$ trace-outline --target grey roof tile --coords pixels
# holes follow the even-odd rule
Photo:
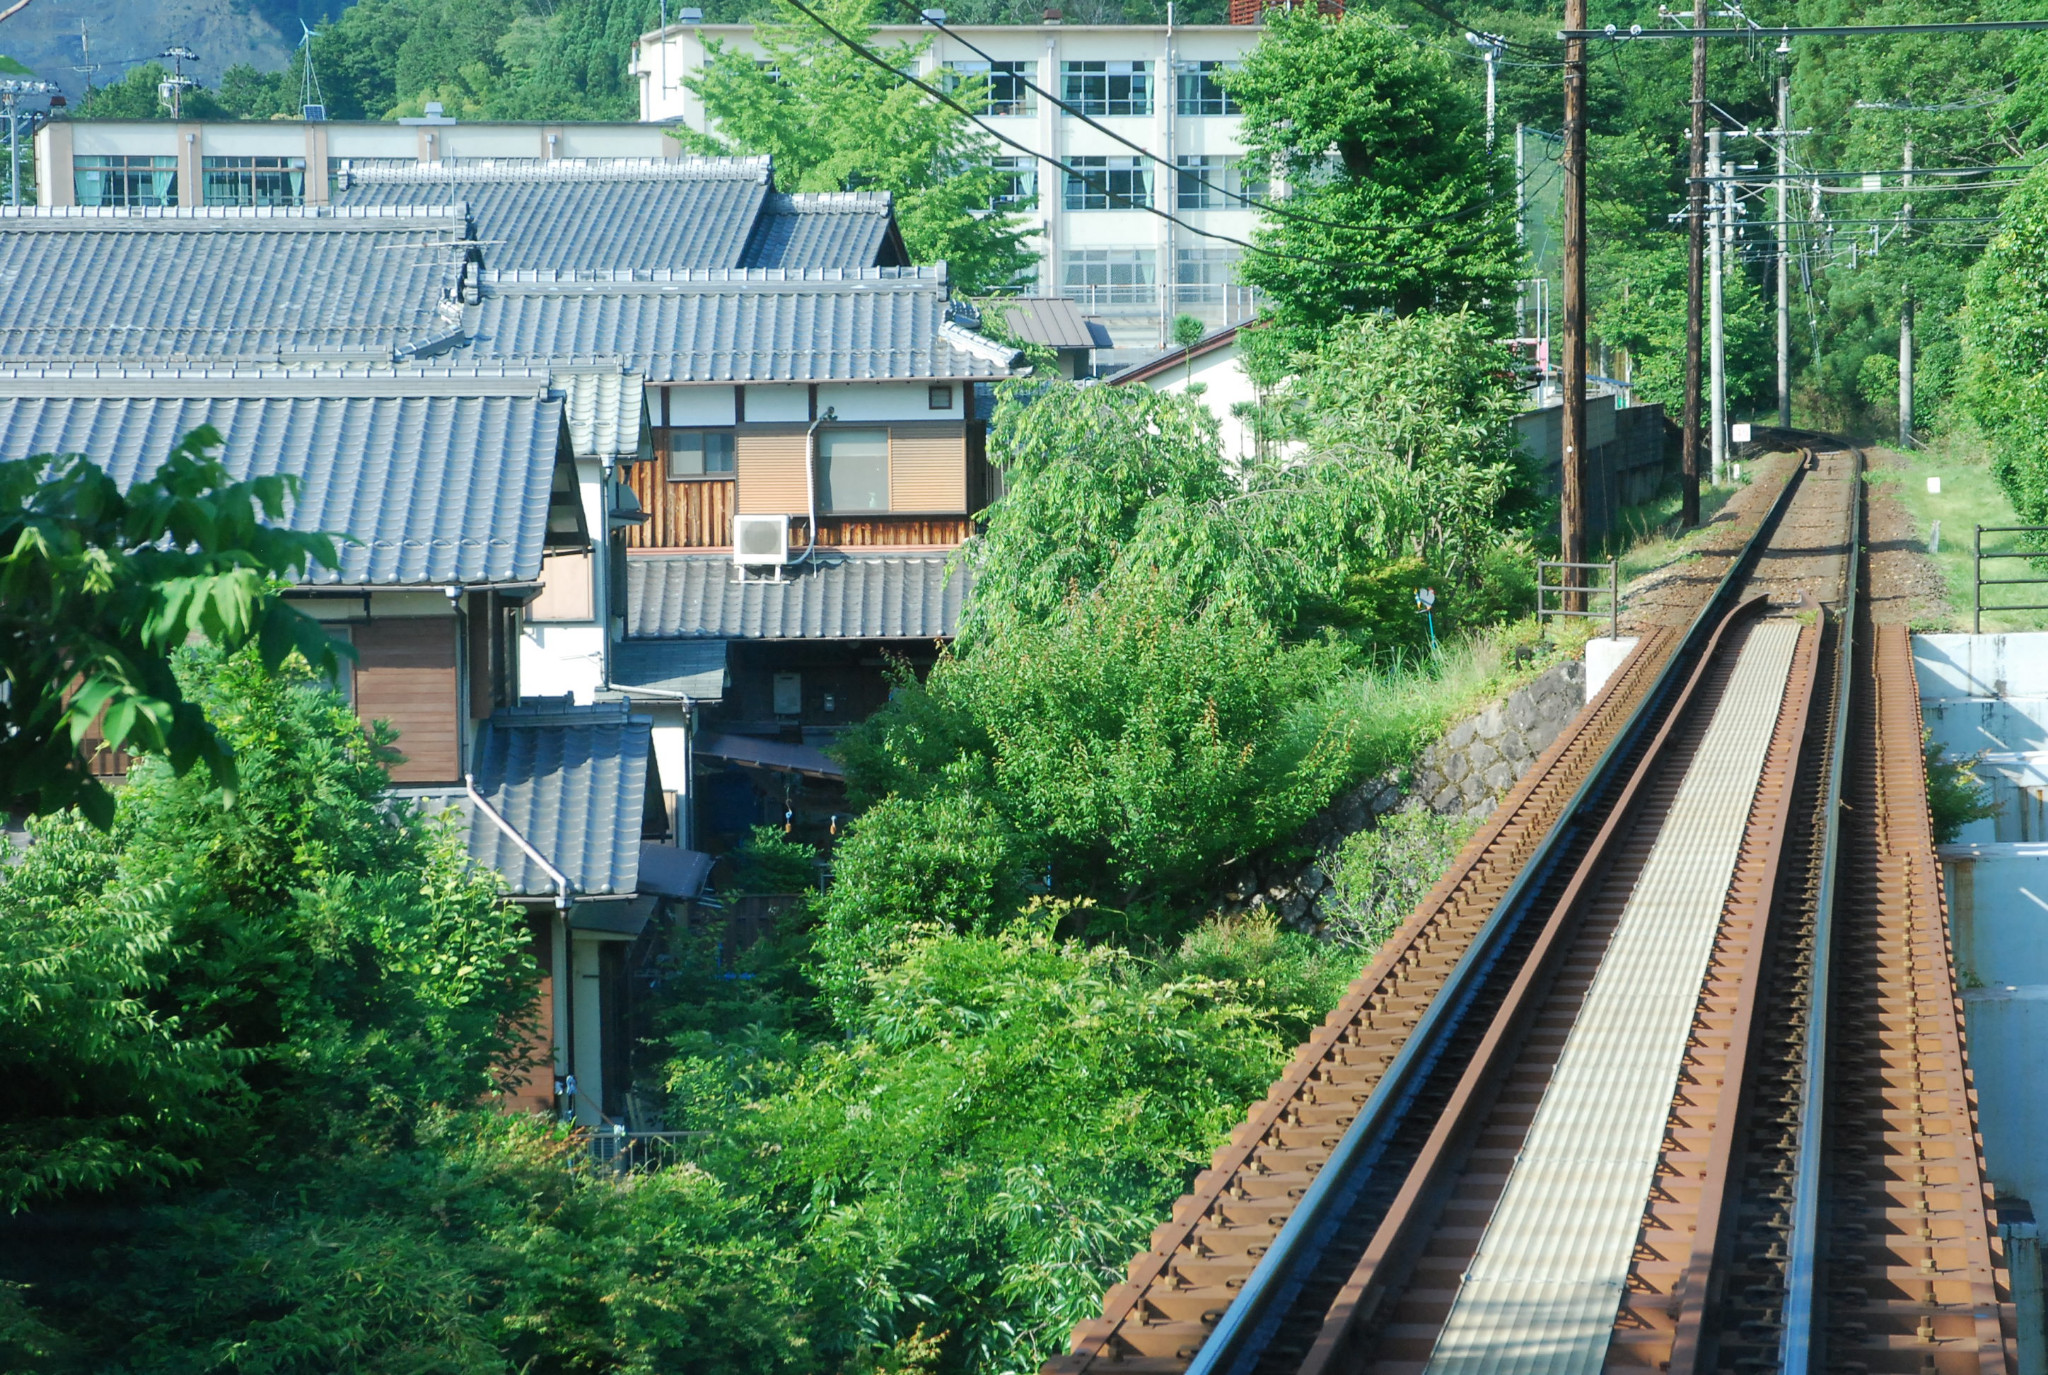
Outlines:
[[[609,359],[640,369],[655,383],[871,380],[1008,376],[1014,352],[946,320],[946,281],[942,267],[838,271],[695,273],[631,279],[577,280],[485,273],[484,301],[475,313],[471,354],[478,362],[522,363]]]
[[[131,359],[136,360],[325,358],[388,361],[402,349],[431,349],[461,327],[461,312],[455,301],[470,250],[459,243],[465,227],[459,210],[308,211],[22,211],[0,215],[0,360]]]
[[[908,260],[894,222],[891,195],[874,192],[774,194],[763,205],[738,266],[746,268],[852,268],[907,265]]]
[[[652,458],[652,442],[647,420],[646,390],[640,374],[611,369],[566,370],[552,374],[552,388],[561,393],[575,455],[580,458],[617,459],[642,462]]]
[[[359,542],[340,546],[341,569],[315,571],[312,583],[395,585],[528,580],[539,575],[549,493],[561,424],[561,403],[531,389],[524,396],[380,393],[359,383],[356,395],[193,395],[193,384],[164,384],[169,395],[0,395],[0,458],[15,459],[48,453],[84,453],[125,486],[155,471],[183,435],[205,423],[223,435],[222,462],[236,478],[282,472],[300,478],[300,493],[287,518],[291,528],[346,533]],[[135,386],[108,380],[106,388]]]
[[[335,199],[343,206],[405,206],[466,204],[487,265],[496,269],[602,270],[672,268],[726,268],[737,266],[771,188],[768,158],[613,159],[439,163],[348,171]]]
[[[637,890],[642,825],[651,741],[651,720],[630,714],[624,704],[544,704],[500,709],[478,729],[473,774],[476,788],[500,816],[568,879],[574,894],[590,896],[631,894]],[[546,872],[480,809],[471,808],[468,847],[472,858],[502,875],[508,892],[521,896],[552,896],[556,888]]]
[[[680,640],[623,640],[615,646],[611,677],[613,686],[630,694],[636,689],[649,689],[662,694],[680,694],[699,701],[715,701],[723,696],[727,663],[727,642],[713,639]]]
[[[1021,297],[989,301],[983,309],[1000,315],[1007,331],[1025,342],[1055,348],[1091,348],[1097,345],[1097,337],[1076,303],[1065,298]]]
[[[633,555],[628,558],[628,636],[649,639],[928,639],[954,636],[972,577],[965,567],[949,569],[946,555],[830,555],[789,571],[779,583],[754,573],[742,584],[730,557],[714,555]]]

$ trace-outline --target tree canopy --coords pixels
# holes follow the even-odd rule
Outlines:
[[[108,473],[80,455],[0,461],[0,683],[0,803],[33,798],[39,812],[78,805],[100,825],[112,818],[112,799],[92,775],[81,748],[95,725],[109,750],[129,748],[163,754],[180,773],[200,762],[231,796],[235,778],[232,751],[202,711],[185,697],[171,666],[171,654],[198,635],[229,651],[252,645],[271,668],[296,652],[322,668],[332,668],[337,650],[323,627],[279,597],[274,580],[338,562],[332,537],[290,531],[276,524],[296,490],[292,479],[275,475],[236,482],[210,453],[222,441],[206,426],[185,436],[160,466],[124,491]]]

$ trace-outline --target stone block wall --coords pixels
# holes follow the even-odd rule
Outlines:
[[[1309,932],[1320,931],[1324,917],[1318,906],[1331,888],[1326,866],[1350,836],[1377,827],[1380,817],[1403,806],[1425,806],[1442,815],[1461,814],[1483,820],[1584,704],[1584,661],[1574,660],[1554,666],[1522,688],[1459,723],[1421,754],[1413,767],[1410,787],[1405,792],[1394,777],[1373,778],[1336,800],[1307,827],[1299,839],[1314,850],[1314,859],[1264,867],[1253,863],[1240,873],[1221,904],[1227,913],[1273,909],[1287,925]]]
[[[1410,793],[1438,815],[1462,814],[1483,820],[1584,704],[1584,661],[1574,660],[1553,667],[1515,693],[1453,727],[1440,741],[1426,750],[1415,765]]]

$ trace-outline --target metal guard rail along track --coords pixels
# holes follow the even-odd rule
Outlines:
[[[1663,720],[1675,694],[1727,611],[1730,599],[1767,545],[1801,483],[1795,471],[1695,617],[1644,695],[1501,897],[1466,951],[1419,1019],[1235,1297],[1219,1315],[1187,1368],[1190,1375],[1248,1375],[1310,1273],[1317,1268],[1338,1227],[1388,1151],[1392,1139],[1492,981],[1509,944],[1541,909],[1537,900],[1570,846],[1597,831],[1629,771],[1616,767],[1636,753]],[[1130,1294],[1077,1342],[1074,1355],[1052,1363],[1049,1369],[1084,1369],[1102,1355],[1137,1299]]]

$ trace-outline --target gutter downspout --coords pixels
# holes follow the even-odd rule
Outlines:
[[[679,806],[676,827],[678,842],[682,848],[693,848],[694,828],[688,824],[689,809],[693,808],[696,792],[694,763],[695,741],[698,731],[696,701],[687,694],[667,691],[656,688],[628,688],[614,684],[607,678],[605,690],[625,693],[629,698],[638,695],[681,704],[685,715],[685,770],[682,795],[686,800]]]
[[[818,453],[816,434],[821,425],[836,419],[836,409],[828,406],[811,424],[806,436],[807,450],[806,479],[807,493],[808,545],[803,554],[788,566],[799,567],[810,560],[815,551],[817,539],[816,476]]]

